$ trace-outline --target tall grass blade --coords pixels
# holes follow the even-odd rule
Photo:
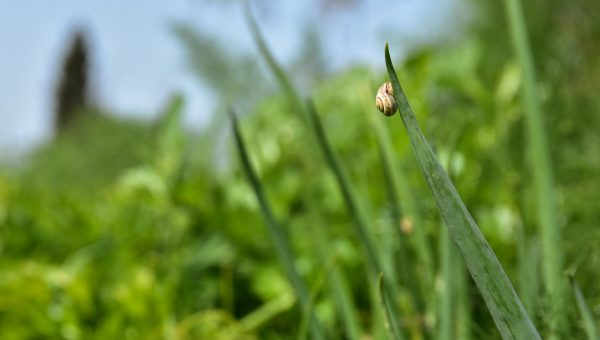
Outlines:
[[[559,336],[565,333],[566,321],[564,290],[564,276],[562,275],[563,257],[561,242],[561,232],[556,219],[556,205],[553,187],[553,175],[547,145],[544,120],[536,90],[536,75],[531,50],[529,46],[524,18],[519,0],[504,0],[515,53],[521,70],[522,78],[521,94],[523,102],[528,141],[530,162],[533,178],[533,186],[537,212],[537,221],[540,232],[543,258],[542,266],[544,274],[544,281],[551,305],[551,309],[548,314],[551,315],[550,326],[552,333],[556,332]]]
[[[455,276],[456,278],[455,282],[456,286],[455,288],[457,296],[456,335],[456,338],[463,340],[468,340],[472,338],[472,330],[471,332],[473,318],[471,309],[471,305],[469,293],[469,283],[466,269],[463,261],[457,248],[454,246],[453,253],[453,260],[455,264],[454,268],[456,272]]]
[[[287,239],[285,231],[275,219],[258,178],[252,167],[239,127],[235,113],[231,110],[232,127],[236,145],[242,165],[244,171],[250,183],[259,203],[263,217],[274,244],[276,252],[292,285],[296,292],[302,311],[310,309],[311,302],[309,294],[305,284],[297,271],[293,261],[292,249]],[[314,339],[325,339],[324,332],[320,324],[314,315],[311,316],[311,333]]]
[[[382,313],[384,317],[384,322],[387,333],[389,339],[398,340],[403,339],[399,326],[397,324],[396,320],[393,316],[392,308],[386,294],[384,281],[384,277],[383,273],[380,273],[378,279],[378,292],[380,300],[380,308],[382,309]]]
[[[366,264],[370,278],[374,278],[379,273],[383,272],[383,267],[370,233],[367,228],[366,220],[361,211],[349,180],[334,152],[324,131],[313,103],[309,100],[306,105],[309,119],[321,150],[324,154],[326,160],[332,170],[337,181],[346,207],[353,221],[352,225],[366,256]],[[396,297],[395,288],[396,283],[391,279],[386,279],[388,284],[385,286],[389,296]],[[396,316],[396,306],[392,303],[392,314]]]
[[[331,293],[333,296],[337,309],[340,314],[340,320],[343,324],[345,329],[344,338],[352,340],[359,340],[362,332],[355,305],[352,299],[352,295],[346,278],[343,272],[339,266],[333,266],[331,269],[329,284]],[[320,261],[327,264],[328,258],[337,256],[335,253],[329,254],[328,245],[326,241],[327,237],[322,229],[314,226],[311,231],[314,235],[316,246]]]
[[[294,109],[304,122],[308,123],[306,110],[299,95],[286,73],[274,57],[267,45],[251,13],[249,2],[246,2],[246,18],[249,24],[253,38],[258,47],[260,53],[267,63],[268,66],[291,102]],[[351,300],[348,288],[341,287],[344,283],[344,277],[334,268],[332,284],[336,286],[336,295],[343,312],[344,322],[348,336],[352,338],[360,336],[360,324],[358,323],[355,315],[354,306]]]
[[[478,228],[444,169],[440,164],[421,131],[406,97],[401,87],[390,57],[388,47],[386,43],[385,58],[388,72],[394,91],[394,96],[398,104],[401,117],[409,137],[419,164],[449,230],[450,235],[458,246],[469,270],[487,305],[499,331],[504,339],[540,339],[538,332],[532,323],[509,280],[494,253]]]
[[[308,339],[308,330],[307,332],[309,322],[313,313],[315,303],[326,282],[329,278],[332,272],[335,267],[335,259],[333,258],[327,262],[329,263],[322,270],[311,291],[309,303],[304,307],[300,321],[300,325],[297,340]]]
[[[352,299],[351,291],[346,277],[336,266],[331,275],[331,284],[334,296],[339,306],[339,310],[341,311],[341,321],[343,322],[345,329],[345,338],[353,340],[357,340],[361,338],[362,331],[360,322],[357,314],[356,307]]]
[[[401,276],[401,284],[405,284],[409,291],[413,306],[417,313],[419,318],[424,317],[426,311],[420,285],[420,280],[412,260],[408,251],[408,245],[405,239],[406,237],[400,229],[400,222],[402,219],[402,214],[396,189],[398,184],[393,178],[392,166],[389,154],[384,149],[380,142],[378,143],[384,178],[386,192],[391,206],[391,220],[393,229],[399,236],[399,264]]]
[[[437,332],[436,337],[437,340],[450,340],[454,338],[453,333],[453,320],[456,313],[453,313],[453,290],[454,272],[452,257],[452,243],[446,227],[442,222],[441,229],[441,233],[439,241],[440,251],[441,280],[439,280],[440,287],[438,292],[437,317],[436,328]]]
[[[303,104],[295,88],[283,69],[279,64],[270,51],[265,41],[251,12],[249,1],[245,1],[245,9],[246,19],[250,27],[252,35],[258,47],[260,53],[263,57],[280,84],[289,97],[293,102],[295,108],[302,108]]]
[[[516,233],[517,245],[517,262],[519,273],[519,293],[526,309],[531,316],[534,317],[537,306],[537,302],[540,296],[539,291],[539,245],[537,241],[532,238],[528,238],[526,234],[523,226],[519,226]]]
[[[424,317],[426,301],[423,296],[423,286],[427,292],[433,289],[433,265],[431,248],[424,230],[420,213],[416,207],[414,196],[401,168],[397,163],[389,133],[379,118],[374,115],[368,115],[370,124],[375,134],[381,160],[386,193],[391,206],[391,213],[395,230],[399,233],[400,259],[402,282],[409,288],[415,309],[420,313],[419,317]],[[404,233],[398,227],[401,221],[416,226],[412,231]],[[414,251],[419,261],[408,260]],[[369,102],[369,109],[373,103]]]
[[[375,248],[364,217],[359,207],[349,180],[334,152],[328,140],[312,103],[308,101],[307,105],[309,118],[318,142],[327,162],[332,170],[340,188],[344,201],[353,221],[354,230],[359,238],[360,243],[365,253],[367,265],[371,273],[375,274],[382,271],[382,268],[378,253]]]
[[[296,301],[296,297],[293,293],[288,291],[277,298],[269,301],[257,309],[246,315],[240,321],[240,325],[245,332],[254,332],[278,315],[292,308]]]
[[[577,305],[583,319],[584,327],[589,340],[596,340],[600,339],[598,334],[598,330],[596,322],[594,320],[592,312],[587,304],[583,295],[580,288],[576,282],[573,276],[570,276],[570,281],[573,292],[575,296]]]

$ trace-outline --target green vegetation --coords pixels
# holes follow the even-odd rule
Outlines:
[[[255,65],[257,60],[228,53],[186,26],[174,30],[188,48],[190,65],[199,76],[218,67],[227,77],[205,77],[223,102],[207,130],[193,133],[183,130],[181,114],[186,100],[176,95],[152,122],[124,121],[106,112],[83,112],[57,137],[16,165],[3,165],[0,171],[0,339],[316,339],[474,339],[597,338],[600,298],[600,144],[600,59],[600,46],[588,43],[599,33],[600,23],[588,18],[599,11],[593,0],[576,0],[587,7],[587,15],[567,4],[506,1],[504,13],[498,4],[485,5],[480,16],[506,14],[506,26],[484,19],[460,41],[417,49],[403,60],[382,59],[379,73],[357,65],[317,84],[306,101],[291,73],[276,60],[248,11],[248,22],[260,54],[281,90],[256,98],[249,87],[256,79],[237,79],[238,70]],[[375,90],[387,79],[392,81],[401,113],[388,119],[374,105]],[[235,107],[239,116],[230,122],[225,104]],[[536,19],[522,16],[519,5],[527,13],[551,13]],[[577,268],[576,279],[563,274]],[[201,61],[199,53],[215,46]]]
[[[394,96],[398,104],[400,113],[422,171],[437,203],[442,216],[448,227],[450,234],[462,253],[465,262],[501,334],[504,339],[540,339],[539,335],[526,312],[497,258],[478,228],[448,176],[446,172],[442,167],[422,133],[420,129],[407,99],[401,87],[392,63],[387,45],[386,44],[385,55],[387,68],[394,90]],[[451,266],[447,264],[443,267]]]

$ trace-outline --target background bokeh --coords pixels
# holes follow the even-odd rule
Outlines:
[[[371,285],[359,243],[335,179],[293,101],[277,81],[253,39],[242,1],[229,0],[49,2],[0,0],[0,265],[0,339],[64,338],[69,339],[181,339],[300,338],[307,333],[307,314],[319,318],[330,338],[353,338],[344,310],[354,315],[355,331],[363,338],[384,338]],[[399,285],[397,299],[403,324],[413,338],[499,339],[499,335],[481,297],[456,253],[449,264],[444,257],[454,252],[398,117],[386,118],[375,109],[374,94],[386,78],[383,48],[387,40],[403,86],[423,130],[542,334],[584,339],[586,332],[566,275],[563,284],[567,325],[561,330],[552,329],[536,200],[524,110],[520,94],[523,78],[513,47],[503,2],[482,4],[468,1],[370,1],[358,0],[248,1],[267,45],[301,95],[313,98],[326,132],[352,184],[386,267],[404,279],[418,282],[427,307],[420,315],[411,301],[407,281]],[[522,0],[537,79],[535,92],[542,108],[554,187],[564,273],[574,274],[596,321],[600,312],[600,150],[600,4],[596,0],[554,1]],[[227,108],[235,108],[249,152],[275,216],[286,231],[295,265],[312,293],[313,310],[302,311],[277,256],[257,202],[233,147]],[[389,139],[401,184],[400,206],[405,216],[399,221],[391,220],[379,144],[382,135]],[[416,268],[414,277],[400,274],[407,260]],[[340,306],[339,287],[346,293],[350,306]],[[441,321],[451,311],[450,326]]]

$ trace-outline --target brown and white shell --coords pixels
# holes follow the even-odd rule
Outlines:
[[[384,115],[388,116],[392,116],[396,113],[397,109],[397,104],[394,98],[393,93],[393,88],[391,82],[386,82],[378,89],[376,97],[376,106]]]

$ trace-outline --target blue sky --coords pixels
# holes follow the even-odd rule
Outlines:
[[[0,155],[27,149],[52,136],[52,96],[57,79],[57,67],[60,63],[69,37],[74,28],[83,27],[91,37],[93,77],[96,97],[102,106],[120,115],[150,118],[163,106],[170,94],[176,91],[183,92],[187,100],[185,119],[190,126],[202,126],[212,112],[215,101],[198,80],[187,70],[182,46],[170,30],[170,24],[177,22],[188,23],[224,42],[249,53],[255,52],[244,18],[241,1],[177,0],[0,0],[0,114]],[[266,1],[253,8],[260,26],[275,55],[285,64],[296,56],[306,22],[316,25],[324,44],[328,46],[327,64],[336,71],[352,63],[364,63],[380,69],[382,47],[386,40],[409,43],[445,39],[451,36],[447,26],[464,19],[464,4],[458,0],[363,1],[351,8],[329,13],[317,5],[318,0],[298,0]]]

